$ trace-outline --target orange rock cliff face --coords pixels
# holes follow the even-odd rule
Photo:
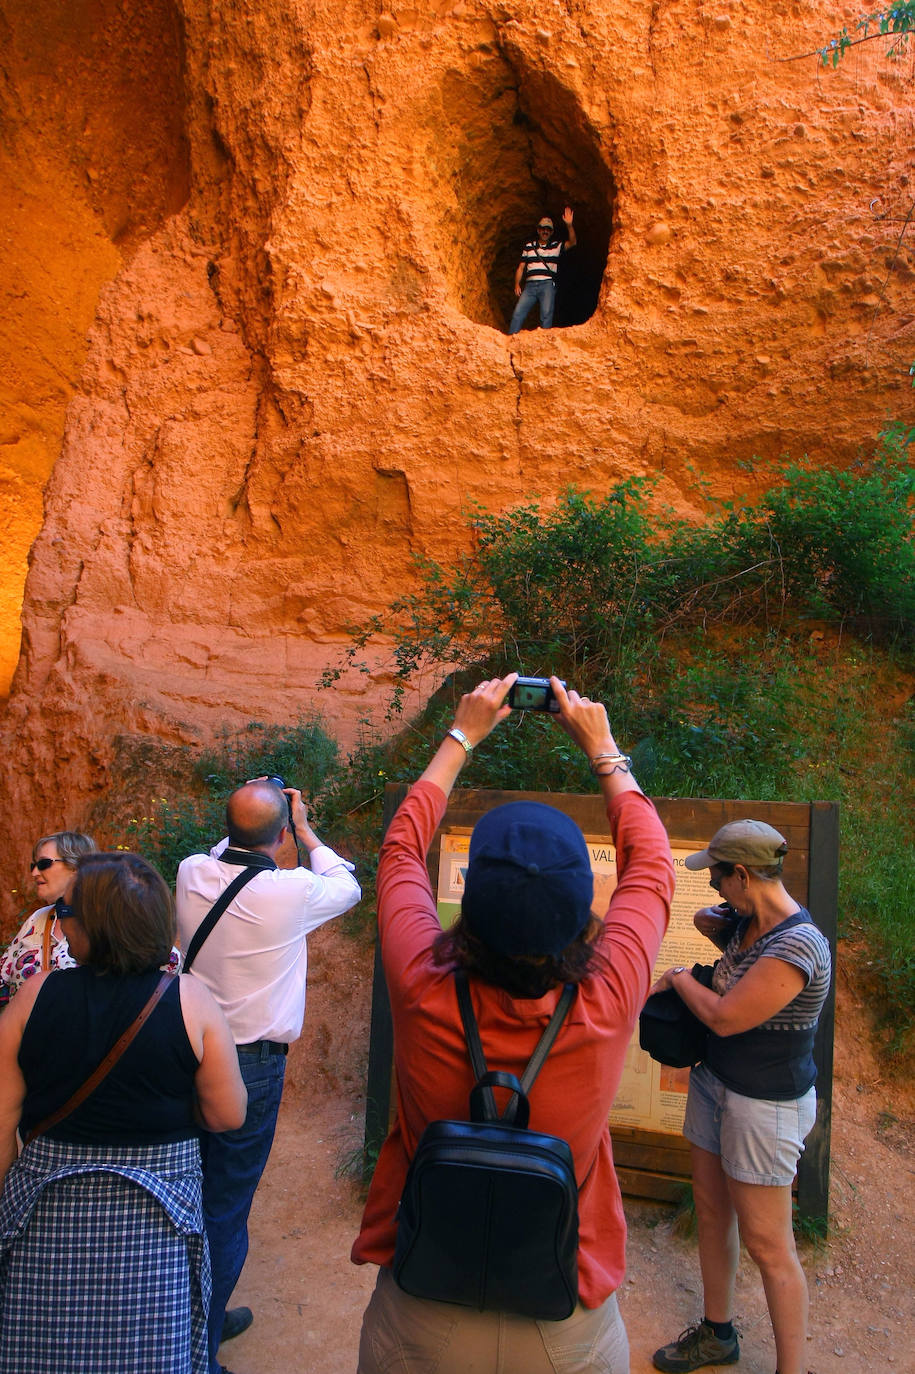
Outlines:
[[[697,476],[723,497],[752,487],[751,457],[851,461],[889,416],[910,410],[912,248],[897,242],[912,193],[912,58],[887,60],[883,43],[858,47],[833,74],[806,54],[855,17],[839,3],[675,0],[614,6],[603,0],[444,0],[382,12],[369,1],[90,0],[71,6],[1,0],[0,185],[5,186],[0,478],[6,509],[2,574],[7,658],[15,659],[21,601],[22,648],[4,716],[6,854],[23,858],[35,833],[79,820],[105,787],[115,739],[137,735],[183,745],[252,719],[287,722],[315,704],[314,685],[346,634],[411,582],[413,553],[449,560],[467,545],[467,503],[499,510],[535,494],[548,501],[570,482],[598,493],[626,474],[656,475],[659,498],[699,517],[705,507]],[[537,215],[573,206],[578,237],[557,329],[505,335],[519,250]],[[317,703],[345,742],[374,702],[371,679],[323,693]],[[32,544],[23,600],[20,568]]]

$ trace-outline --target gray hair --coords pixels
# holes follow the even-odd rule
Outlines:
[[[97,851],[97,845],[90,835],[76,831],[62,831],[46,835],[37,840],[32,850],[32,859],[34,863],[42,846],[52,843],[56,846],[59,858],[68,866],[75,869],[79,858],[83,856]]]
[[[753,867],[746,865],[748,873],[761,880],[766,881],[780,881],[782,876],[783,866],[781,860],[777,863],[763,866]]]

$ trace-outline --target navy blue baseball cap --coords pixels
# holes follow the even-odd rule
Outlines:
[[[593,896],[593,876],[587,846],[578,825],[562,812],[541,802],[517,801],[494,808],[476,823],[471,837],[462,907],[463,918],[471,932],[496,952],[506,956],[558,956],[588,924]]]

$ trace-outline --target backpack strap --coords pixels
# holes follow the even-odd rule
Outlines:
[[[498,1121],[523,1129],[528,1127],[530,1113],[529,1100],[518,1079],[514,1074],[502,1071],[489,1071],[480,1076],[470,1094],[470,1114],[472,1122],[485,1123]],[[495,1086],[508,1089],[512,1094],[501,1117],[496,1109],[492,1090]]]
[[[497,1121],[526,1126],[529,1115],[527,1096],[555,1040],[577,992],[577,985],[567,984],[541,1037],[519,1081],[514,1075],[488,1071],[470,996],[469,982],[465,969],[456,969],[454,973],[458,1002],[472,1066],[477,1082],[471,1096],[472,1120]],[[509,1088],[512,1094],[503,1114],[499,1115],[492,1089],[494,1085]]]
[[[577,994],[577,984],[566,984],[552,1016],[540,1039],[522,1076],[521,1083],[525,1092],[529,1092],[554,1042],[564,1020]]]

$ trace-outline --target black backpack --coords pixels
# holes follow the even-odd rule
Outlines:
[[[570,1316],[578,1301],[578,1192],[571,1149],[561,1138],[528,1130],[529,1105],[527,1096],[578,990],[568,984],[521,1078],[501,1071],[487,1071],[465,972],[455,972],[458,1000],[476,1083],[470,1094],[470,1121],[435,1121],[426,1126],[411,1163],[399,1205],[393,1275],[399,1286],[411,1295],[483,1310],[498,1310],[543,1320],[561,1320]],[[493,1087],[507,1088],[512,1095],[501,1117],[496,1108]]]

